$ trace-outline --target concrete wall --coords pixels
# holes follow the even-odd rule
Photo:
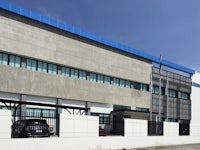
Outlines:
[[[66,137],[70,138],[71,137],[98,137],[99,133],[99,118],[94,116],[87,116],[71,115],[67,115],[64,113],[62,113],[60,117],[60,137],[62,138],[66,138]]]
[[[143,137],[147,136],[147,131],[148,127],[147,120],[130,119],[125,119],[125,129],[124,133],[125,133],[124,135],[128,137],[136,137],[141,136]]]
[[[7,137],[7,139],[11,137],[11,112],[8,110],[0,110],[0,140],[2,139],[6,139]]]
[[[192,114],[191,125],[190,125],[192,130],[191,131],[191,135],[198,136],[200,135],[200,121],[199,112],[200,108],[199,110],[200,102],[200,87],[194,86],[192,86],[192,92],[191,96],[192,104]],[[193,75],[192,80],[193,82],[199,84],[200,84],[200,73],[197,73],[197,72]]]
[[[148,84],[150,80],[149,78],[151,67],[150,62],[146,62],[143,60],[134,59],[123,54],[116,53],[114,49],[96,43],[70,34],[42,24],[4,11],[0,10],[1,11],[0,20],[0,50],[38,59],[83,69],[118,77],[140,82]]]
[[[61,115],[61,125],[60,127],[61,131],[60,138],[56,137],[46,138],[26,138],[12,139],[7,136],[9,134],[10,136],[10,124],[11,126],[10,117],[10,112],[4,110],[4,111],[0,113],[0,117],[1,125],[3,122],[7,125],[2,127],[5,130],[0,130],[0,136],[5,137],[0,139],[0,143],[1,147],[7,150],[11,150],[17,148],[15,147],[20,147],[21,150],[25,150],[29,147],[29,150],[33,150],[37,149],[40,150],[44,149],[53,150],[57,149],[62,150],[70,149],[79,150],[79,149],[84,150],[94,150],[115,149],[132,148],[152,146],[171,145],[180,144],[184,144],[199,143],[200,141],[199,135],[193,136],[177,136],[177,123],[165,123],[164,125],[165,131],[164,136],[147,136],[147,121],[139,120],[125,119],[125,125],[126,129],[125,136],[114,136],[98,137],[98,117],[78,116]],[[2,119],[6,117],[7,122]],[[6,114],[5,116],[1,114]],[[6,133],[6,135],[1,134]]]
[[[151,63],[144,60],[135,59],[127,54],[122,54],[113,49],[68,33],[19,16],[0,10],[0,51],[37,59],[62,65],[64,65],[104,74],[107,75],[139,82],[149,84],[150,79]],[[21,68],[14,68],[7,66],[0,65],[0,71],[2,74],[0,77],[0,85],[1,83],[0,91],[5,92],[32,95],[55,98],[95,102],[111,104],[124,105],[135,107],[141,107],[148,108],[150,107],[149,98],[149,92],[143,92],[136,90],[117,87],[85,81],[54,75],[48,75],[50,74],[31,71]]]
[[[46,97],[58,98],[75,100],[95,102],[113,104],[124,105],[149,108],[149,92],[141,91],[133,89],[122,88],[109,85],[95,83],[85,80],[80,80],[56,75],[52,75],[47,73],[41,73],[36,71],[32,71],[22,68],[17,68],[9,66],[0,65],[0,70],[1,74],[0,79],[0,91],[5,92],[13,93],[17,93],[31,95],[36,95]]]

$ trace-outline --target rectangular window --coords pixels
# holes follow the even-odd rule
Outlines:
[[[70,68],[66,67],[62,67],[61,70],[62,77],[63,76],[69,77],[70,75]]]
[[[119,86],[119,79],[117,78],[113,78],[113,82],[114,86]]]
[[[78,78],[78,70],[76,69],[71,69],[71,77],[74,78]]]
[[[103,79],[103,75],[98,74],[97,77],[97,82],[99,83],[103,83],[104,82]]]
[[[189,94],[184,92],[180,92],[180,97],[179,98],[187,100],[189,100]]]
[[[18,69],[21,65],[21,58],[17,56],[11,55],[9,57],[9,65],[11,66],[18,67]]]
[[[95,82],[97,81],[97,75],[94,73],[90,73],[90,81]]]
[[[38,68],[37,68],[39,72],[47,72],[47,63],[39,61],[38,62]]]
[[[26,64],[26,68],[29,70],[34,70],[35,72],[36,68],[36,60],[28,59],[27,58]]]
[[[126,83],[125,87],[127,88],[130,88],[130,84],[131,86],[130,81],[126,81],[125,85]]]
[[[57,65],[52,64],[48,64],[48,73],[51,74],[57,74]]]
[[[139,90],[140,90],[140,84],[136,82],[133,82],[133,88]]]
[[[152,93],[155,94],[159,94],[159,87],[157,86],[153,86],[153,88]]]
[[[84,80],[86,80],[86,71],[79,70],[79,79]]]
[[[145,84],[140,84],[140,90],[143,91],[147,91],[148,89],[147,85]]]
[[[104,76],[104,83],[110,85],[110,77],[106,76]]]
[[[120,87],[125,87],[125,80],[121,79],[120,80]]]
[[[170,97],[174,97],[175,99],[177,96],[177,91],[172,89],[169,89],[168,93]]]
[[[0,64],[8,65],[8,54],[0,53]]]

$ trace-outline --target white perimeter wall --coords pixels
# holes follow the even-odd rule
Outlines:
[[[0,143],[1,147],[7,150],[12,150],[17,148],[15,147],[20,147],[20,150],[27,150],[27,148],[30,150],[45,150],[43,149],[53,150],[57,149],[62,150],[67,150],[65,149],[74,150],[90,150],[113,149],[117,149],[143,147],[149,146],[172,145],[179,144],[200,143],[200,135],[182,136],[178,135],[178,123],[164,123],[164,136],[147,136],[147,121],[141,120],[129,119],[125,119],[125,136],[114,136],[98,137],[98,117],[90,116],[65,115],[61,115],[60,137],[42,138],[30,138],[12,139],[10,138],[11,116],[10,112],[5,110],[1,110],[0,113],[1,130],[0,131]]]

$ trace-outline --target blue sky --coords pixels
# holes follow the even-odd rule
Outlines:
[[[102,37],[150,54],[158,57],[162,53],[163,58],[178,64],[200,71],[200,63],[199,59],[200,55],[200,0],[6,0],[6,1],[31,10],[50,17],[52,18],[80,28],[84,30],[95,34]]]

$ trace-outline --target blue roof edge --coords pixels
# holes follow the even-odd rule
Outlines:
[[[160,59],[159,58],[132,48],[125,46],[116,42],[111,41],[103,38],[94,34],[84,31],[80,29],[56,20],[52,19],[51,18],[37,13],[30,10],[25,9],[10,3],[3,0],[1,0],[0,3],[0,8],[11,12],[28,18],[57,28],[63,30],[77,35],[94,41],[100,43],[117,49],[134,55],[141,57],[154,62],[156,63],[160,63]],[[195,71],[189,68],[176,64],[166,60],[164,60],[163,59],[162,64],[167,66],[190,74],[194,74],[196,72]]]

